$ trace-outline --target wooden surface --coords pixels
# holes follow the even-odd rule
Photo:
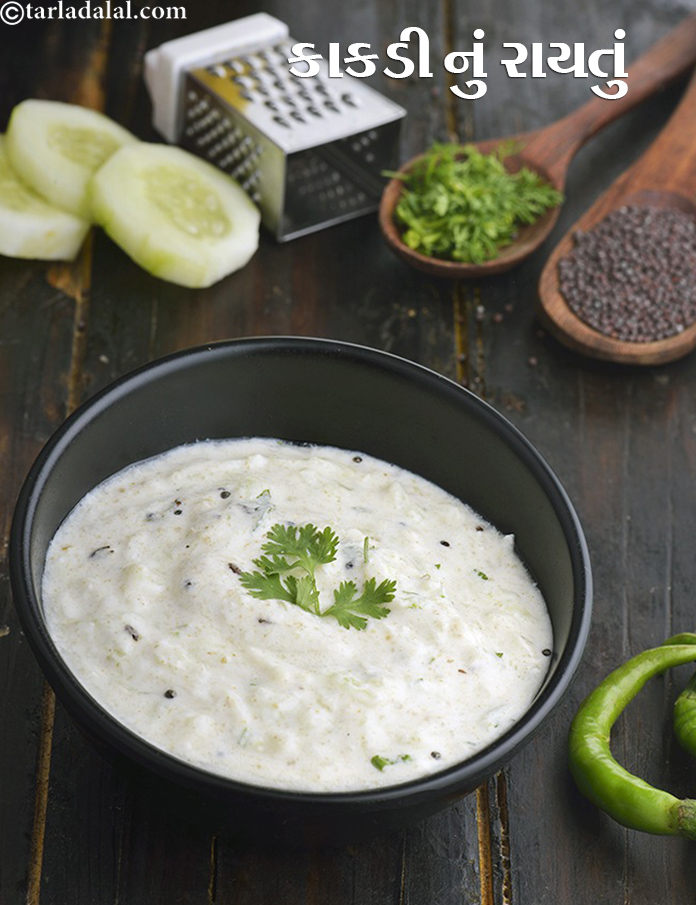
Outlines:
[[[619,661],[677,631],[696,628],[696,357],[660,368],[634,369],[597,363],[575,355],[543,333],[534,316],[537,283],[544,262],[561,235],[613,179],[647,147],[678,102],[683,86],[675,86],[613,125],[581,151],[568,174],[568,202],[549,241],[520,269],[480,283],[440,282],[407,268],[384,246],[375,215],[279,247],[268,236],[247,268],[203,293],[172,287],[143,274],[98,231],[74,267],[0,260],[0,522],[5,543],[19,485],[39,448],[71,409],[114,378],[151,358],[188,346],[222,338],[266,334],[318,335],[365,343],[417,360],[469,386],[503,412],[535,443],[566,485],[584,524],[595,569],[595,618],[583,664],[568,697],[536,739],[478,793],[427,821],[391,837],[324,853],[274,853],[237,844],[225,837],[171,822],[94,753],[47,690],[14,616],[5,559],[0,568],[0,897],[1,905],[138,905],[279,903],[283,905],[559,905],[658,905],[696,901],[695,844],[622,830],[581,799],[568,776],[564,746],[570,718],[582,696]],[[427,29],[434,61],[469,41],[473,28],[482,26],[497,49],[503,41],[584,41],[591,50],[611,44],[614,28],[624,27],[629,61],[694,9],[694,1],[571,0],[485,0],[475,5],[455,0],[387,0],[352,3],[312,0],[292,5],[270,0],[263,8],[287,21],[299,41],[366,41],[382,49],[408,24]],[[183,0],[189,17],[184,21],[72,21],[0,25],[0,129],[15,102],[27,97],[50,97],[98,106],[145,138],[155,139],[142,77],[142,53],[166,39],[260,9],[249,0],[233,4]],[[454,98],[439,64],[432,80],[371,81],[408,109],[401,157],[410,157],[436,138],[482,139],[540,128],[589,99],[589,81],[566,76],[510,80],[491,57],[487,96],[471,104]],[[695,765],[678,750],[669,730],[669,705],[683,674],[652,682],[617,729],[613,749],[632,770],[684,797],[696,789]]]

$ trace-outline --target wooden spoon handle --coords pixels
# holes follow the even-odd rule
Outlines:
[[[658,190],[678,194],[692,203],[696,203],[696,75],[694,75],[679,104],[667,124],[648,150],[628,172],[620,187],[622,195],[635,190]]]
[[[580,147],[600,130],[685,73],[696,64],[696,14],[692,14],[673,29],[628,68],[628,93],[618,100],[608,100],[596,97],[551,126],[530,135],[524,149],[524,155],[543,165],[554,184],[563,189],[567,169],[571,159]]]

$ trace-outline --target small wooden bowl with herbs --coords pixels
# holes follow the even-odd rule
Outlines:
[[[556,221],[563,195],[546,174],[527,166],[512,142],[489,141],[476,145],[441,144],[410,160],[391,176],[382,196],[379,215],[380,226],[388,243],[398,256],[419,270],[439,277],[468,278],[497,274],[512,268],[533,252],[548,234]]]
[[[456,278],[480,277],[504,272],[517,265],[538,248],[551,231],[558,217],[568,167],[579,148],[598,132],[693,67],[696,56],[696,13],[682,21],[629,67],[627,81],[632,88],[623,95],[614,95],[615,82],[607,83],[604,96],[595,96],[565,117],[538,130],[517,135],[510,139],[494,139],[471,145],[437,145],[402,166],[387,185],[382,196],[379,221],[387,242],[399,256],[416,268],[436,276]]]

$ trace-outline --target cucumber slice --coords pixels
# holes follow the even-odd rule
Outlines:
[[[4,135],[0,135],[0,254],[13,257],[48,260],[73,260],[79,251],[89,227],[89,222],[52,206],[47,203],[19,180],[10,165],[6,151]]]
[[[102,114],[88,108],[60,102],[30,99],[22,102],[12,110],[7,131],[7,151],[11,164],[22,180],[48,201],[56,206],[86,219],[91,217],[87,189],[88,183],[93,173],[120,147],[138,141],[132,134]]]
[[[177,147],[142,142],[119,149],[91,180],[91,204],[95,219],[115,242],[135,261],[154,276],[191,288],[204,288],[246,264],[257,248],[260,216],[256,207],[235,181],[214,166]]]

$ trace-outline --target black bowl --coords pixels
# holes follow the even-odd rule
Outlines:
[[[530,443],[495,410],[450,380],[395,356],[335,341],[280,337],[230,341],[185,351],[154,362],[115,382],[76,411],[50,439],[29,473],[18,500],[11,532],[10,567],[15,604],[29,643],[59,699],[83,730],[99,745],[175,800],[222,821],[242,838],[285,844],[337,844],[392,830],[436,812],[471,791],[500,768],[531,738],[561,699],[579,663],[590,624],[591,573],[585,540],[574,509],[556,477]],[[288,792],[237,783],[200,770],[163,753],[118,723],[78,684],[55,648],[45,624],[39,587],[48,543],[66,515],[89,490],[117,470],[175,446],[201,439],[264,436],[361,450],[422,475],[468,503],[502,532],[515,534],[517,549],[545,596],[553,625],[554,648],[547,677],[530,709],[505,735],[463,763],[416,781],[372,791],[327,794]]]

